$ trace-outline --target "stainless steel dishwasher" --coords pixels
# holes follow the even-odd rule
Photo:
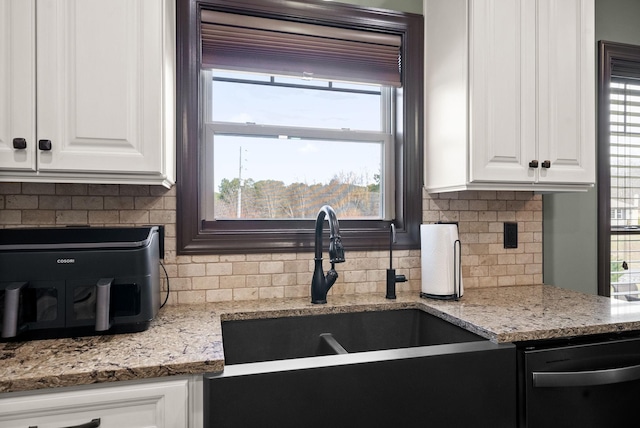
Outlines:
[[[519,428],[560,427],[600,428],[637,425],[640,416],[637,411],[640,400],[640,337],[610,336],[522,346],[518,349]]]

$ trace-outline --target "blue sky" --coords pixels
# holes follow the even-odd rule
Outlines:
[[[326,183],[339,173],[351,173],[368,180],[368,184],[373,183],[373,174],[379,174],[382,144],[265,138],[251,138],[231,136],[218,136],[216,140],[216,160],[214,166],[216,190],[222,178],[232,179],[238,177],[240,156],[240,147],[242,147],[242,178],[251,178],[255,181],[266,179],[280,180],[286,184],[301,182],[309,184]],[[300,89],[283,88],[255,85],[232,85],[216,81],[214,92],[214,120],[230,122],[313,127],[325,127],[335,129],[349,128],[363,130],[379,130],[381,125],[379,100],[378,96]]]

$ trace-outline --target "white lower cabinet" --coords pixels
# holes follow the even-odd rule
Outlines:
[[[0,395],[0,428],[47,428],[76,427],[122,428],[181,428],[201,426],[201,416],[193,414],[196,407],[190,401],[196,401],[198,393],[195,379],[180,378],[176,380],[129,382],[93,386],[31,392],[22,394],[8,394]]]

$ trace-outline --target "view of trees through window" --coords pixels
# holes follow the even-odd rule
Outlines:
[[[380,183],[367,184],[365,179],[351,173],[335,176],[328,184],[320,184],[292,183],[288,185],[281,181],[271,180],[263,180],[256,182],[251,179],[243,180],[241,187],[239,178],[228,179],[224,178],[219,186],[216,196],[216,218],[264,218],[268,219],[281,218],[312,218],[316,216],[320,207],[325,204],[329,204],[343,216],[352,218],[365,217],[377,217],[380,210]]]
[[[384,218],[385,159],[391,152],[390,98],[385,89],[378,86],[290,78],[215,70],[212,74],[212,98],[205,139],[208,148],[206,156],[212,166],[211,185],[214,219],[294,219],[315,218],[321,205],[329,204],[344,218]]]

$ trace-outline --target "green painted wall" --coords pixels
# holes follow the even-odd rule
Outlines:
[[[423,4],[422,0],[340,0],[340,2],[345,3],[391,10],[393,10],[418,14],[423,14]]]
[[[589,192],[578,194],[552,194],[543,196],[544,212],[543,227],[544,282],[565,288],[597,294],[597,192],[592,188]],[[595,0],[596,20],[595,33],[597,41],[602,40],[634,44],[640,44],[640,0]]]

